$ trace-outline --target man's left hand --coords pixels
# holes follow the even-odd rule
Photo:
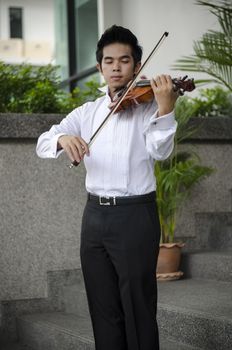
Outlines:
[[[178,92],[174,92],[172,80],[170,75],[160,75],[153,79],[151,79],[151,84],[158,107],[159,112],[159,116],[161,116],[169,113],[173,111],[175,104],[176,101],[179,95]]]

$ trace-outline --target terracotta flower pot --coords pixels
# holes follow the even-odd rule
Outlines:
[[[156,272],[157,278],[157,280],[175,280],[180,278],[183,274],[183,272],[179,271],[179,268],[181,256],[181,249],[185,244],[181,242],[176,242],[178,243],[164,243],[160,244],[160,249],[158,257],[157,268]]]

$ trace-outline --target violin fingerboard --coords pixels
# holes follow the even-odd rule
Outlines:
[[[150,86],[150,80],[146,79],[143,79],[139,81],[136,83],[136,86],[140,87],[149,86]]]

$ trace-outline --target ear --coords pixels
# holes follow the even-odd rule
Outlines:
[[[135,66],[134,70],[134,74],[138,74],[137,73],[139,70],[141,66],[141,62],[138,62]]]
[[[101,74],[102,72],[101,65],[98,63],[97,62],[96,67]]]

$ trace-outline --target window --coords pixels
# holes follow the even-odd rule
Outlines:
[[[10,28],[10,38],[23,38],[22,23],[22,8],[16,7],[10,7],[9,10]]]
[[[99,78],[95,65],[96,64],[95,51],[98,38],[98,19],[97,0],[57,0],[53,3],[55,4],[56,46],[56,62],[60,67],[61,77],[66,85],[68,78],[72,77],[70,84],[71,90],[76,84],[82,86],[85,81],[94,77]]]
[[[80,72],[95,65],[96,61],[95,54],[96,46],[98,39],[98,29],[97,6],[97,0],[75,0],[75,4],[76,26],[76,40],[77,58],[77,62],[78,72]]]
[[[95,54],[96,47],[98,39],[98,21],[97,0],[75,0],[76,31],[75,35],[76,41],[76,46],[77,72],[80,73],[91,68],[95,68],[96,61]],[[78,86],[82,86],[85,82],[92,78],[98,78],[100,74],[92,74],[78,81]]]
[[[56,44],[55,48],[56,52],[56,64],[59,68],[59,73],[63,81],[69,77],[68,48],[68,31],[67,8],[67,2],[64,0],[56,0],[55,2],[54,0],[55,16],[55,32]]]

